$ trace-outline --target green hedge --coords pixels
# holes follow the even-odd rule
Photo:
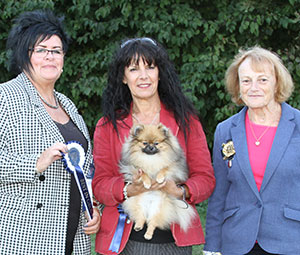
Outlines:
[[[295,107],[300,108],[300,96],[299,92],[300,74],[300,51],[299,47],[300,35],[300,0],[196,0],[162,0],[152,1],[140,0],[136,1],[124,0],[62,0],[58,1],[50,0],[8,0],[0,2],[1,15],[0,26],[0,83],[13,77],[7,72],[5,45],[7,34],[11,27],[13,18],[23,11],[36,9],[49,8],[60,14],[64,14],[67,28],[73,40],[69,51],[66,57],[64,71],[56,86],[57,90],[62,92],[71,98],[79,108],[92,134],[96,123],[101,115],[101,95],[106,82],[108,64],[119,41],[125,37],[146,36],[155,38],[166,47],[179,72],[183,86],[187,94],[193,101],[200,113],[211,148],[215,128],[217,123],[233,114],[238,110],[236,106],[232,104],[224,89],[223,81],[224,73],[229,63],[240,47],[259,45],[279,53],[290,71],[296,84],[296,90],[289,102]]]

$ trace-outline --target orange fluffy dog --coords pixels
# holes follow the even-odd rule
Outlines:
[[[122,157],[120,163],[120,172],[124,175],[125,181],[130,182],[133,175],[137,174],[138,170],[142,169],[143,173],[139,180],[141,181],[146,189],[150,189],[153,179],[158,183],[162,183],[166,180],[174,180],[176,184],[185,182],[188,177],[188,170],[184,154],[176,138],[167,127],[161,124],[158,125],[137,125],[132,128],[129,136],[125,142],[122,149]],[[135,223],[134,229],[138,231],[142,229],[145,223],[147,224],[147,230],[144,237],[149,240],[152,238],[155,228],[165,229],[169,228],[171,223],[177,223],[185,232],[188,228],[192,218],[196,213],[194,209],[186,203],[160,190],[148,191],[135,196],[130,197],[123,202],[123,209]]]

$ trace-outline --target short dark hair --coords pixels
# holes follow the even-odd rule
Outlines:
[[[133,38],[124,41],[116,52],[108,72],[108,82],[102,96],[102,112],[107,121],[111,122],[118,133],[116,122],[118,120],[123,120],[130,112],[130,108],[132,101],[132,97],[129,88],[123,83],[125,67],[129,67],[132,62],[138,63],[140,59],[149,65],[153,64],[158,67],[159,73],[159,78],[158,91],[160,99],[167,109],[173,113],[176,121],[183,130],[184,135],[189,128],[190,115],[196,117],[197,113],[194,107],[188,98],[184,94],[181,88],[181,84],[173,63],[169,58],[167,51],[163,47],[163,46],[151,38]]]
[[[8,36],[6,47],[8,52],[9,58],[9,70],[14,73],[18,74],[25,70],[29,75],[30,73],[31,62],[30,59],[33,52],[28,50],[33,47],[38,43],[39,43],[46,39],[49,39],[51,36],[56,35],[61,39],[64,53],[67,52],[70,39],[66,32],[64,31],[63,24],[64,17],[59,17],[55,16],[53,12],[49,10],[36,10],[23,13],[20,16],[13,20],[14,24]]]

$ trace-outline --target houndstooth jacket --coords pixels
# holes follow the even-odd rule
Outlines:
[[[65,253],[65,248],[69,202],[70,175],[64,168],[62,161],[58,160],[49,166],[43,174],[45,179],[36,173],[36,161],[41,153],[57,141],[64,142],[64,140],[55,124],[41,102],[35,88],[23,72],[14,79],[0,85],[0,241],[0,254],[28,255],[49,254],[61,255]],[[84,170],[86,175],[92,161],[91,144],[88,131],[83,119],[79,114],[74,104],[62,94],[55,92],[61,105],[72,120],[84,135],[88,142],[88,148]],[[82,228],[86,221],[82,212],[74,243],[74,254],[86,255],[91,253],[90,237],[84,234]]]

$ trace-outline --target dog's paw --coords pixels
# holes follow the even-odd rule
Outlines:
[[[145,181],[144,180],[143,184],[146,189],[150,189],[151,185],[151,182]]]
[[[137,225],[135,223],[134,230],[138,232],[139,231],[143,229],[143,226]]]
[[[161,184],[162,183],[165,181],[165,177],[162,175],[158,174],[156,178],[156,182]]]
[[[151,240],[152,239],[152,235],[148,234],[147,235],[147,231],[144,236],[145,239],[147,240]]]

